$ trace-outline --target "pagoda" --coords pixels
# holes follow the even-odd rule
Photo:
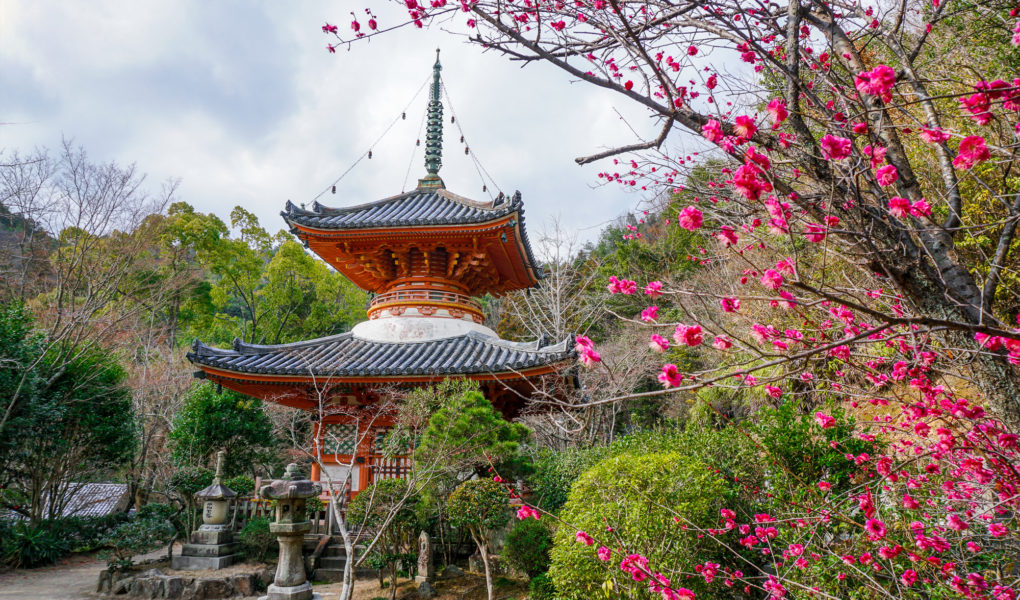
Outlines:
[[[367,309],[368,319],[344,334],[286,344],[257,346],[235,340],[232,349],[211,348],[197,340],[187,358],[201,370],[195,375],[250,396],[317,413],[316,453],[334,481],[352,480],[350,492],[357,493],[379,478],[400,477],[410,466],[409,456],[386,456],[380,444],[393,422],[393,415],[372,412],[395,391],[434,384],[451,377],[478,381],[485,395],[508,419],[518,416],[537,389],[562,391],[571,385],[574,352],[569,338],[553,344],[504,341],[484,323],[483,309],[476,297],[501,295],[535,286],[545,275],[535,260],[525,231],[523,203],[519,192],[481,203],[449,192],[439,174],[442,163],[443,110],[438,50],[429,99],[425,156],[427,173],[414,190],[378,201],[333,209],[314,202],[309,211],[288,201],[282,215],[293,233],[312,251],[372,296]],[[312,480],[322,480],[321,468],[313,464]]]

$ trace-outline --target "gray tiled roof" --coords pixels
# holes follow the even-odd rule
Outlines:
[[[478,203],[456,195],[444,189],[428,190],[415,190],[379,201],[350,207],[330,208],[315,202],[310,210],[299,208],[289,201],[281,214],[288,223],[319,229],[354,229],[411,226],[436,226],[484,223],[524,209],[519,192],[507,201],[502,197],[488,203]]]
[[[75,516],[82,517],[104,516],[119,510],[126,509],[127,501],[125,497],[128,491],[128,484],[110,483],[70,483],[70,497],[60,516],[65,517]]]
[[[297,234],[296,225],[317,229],[339,231],[378,228],[403,227],[429,227],[480,224],[495,220],[515,213],[527,264],[537,280],[545,277],[544,271],[535,259],[526,231],[523,202],[519,191],[508,198],[502,194],[491,202],[481,203],[470,200],[443,189],[425,190],[416,189],[409,192],[379,201],[349,207],[331,208],[314,202],[310,210],[299,207],[288,200],[284,210],[280,213],[291,228],[292,233]]]
[[[350,333],[312,340],[280,345],[252,345],[235,341],[233,350],[212,348],[196,340],[188,359],[195,364],[242,373],[329,377],[420,376],[464,375],[488,373],[507,373],[561,362],[575,356],[569,338],[554,345],[539,347],[539,341],[527,343],[511,342],[473,332],[459,336],[419,342],[387,342],[371,341],[355,337]]]

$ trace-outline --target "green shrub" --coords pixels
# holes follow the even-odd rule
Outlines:
[[[15,568],[32,568],[54,563],[72,551],[72,542],[59,529],[46,522],[35,524],[30,524],[26,522],[16,522],[6,531],[2,541],[2,564]]]
[[[511,565],[526,573],[528,577],[533,579],[547,571],[550,563],[549,553],[552,547],[552,536],[544,521],[527,519],[516,522],[508,534],[502,555]]]
[[[260,562],[264,561],[276,544],[276,536],[270,532],[270,519],[266,517],[257,517],[248,521],[240,531],[238,536],[243,552],[247,558]]]
[[[571,525],[559,527],[554,537],[549,575],[558,593],[566,598],[585,599],[598,595],[608,580],[617,594],[644,598],[648,587],[630,582],[630,576],[618,568],[621,546],[628,553],[639,553],[648,557],[650,568],[666,573],[693,572],[695,565],[716,557],[720,553],[717,546],[681,529],[673,517],[678,515],[700,527],[714,526],[728,493],[724,480],[701,460],[674,453],[626,454],[604,460],[584,473],[572,487],[568,500],[561,513],[562,521]],[[589,547],[575,540],[578,529],[597,539],[595,545]],[[603,544],[612,550],[613,558],[606,563],[597,558],[596,549]],[[685,586],[693,589],[705,586],[692,578]],[[613,527],[612,537],[605,534],[607,525]]]
[[[531,578],[529,585],[529,600],[554,600],[556,597],[556,591],[552,581],[547,574],[544,573]]]
[[[171,542],[176,538],[177,530],[169,520],[162,515],[162,509],[154,507],[146,511],[144,506],[142,511],[132,519],[118,526],[102,540],[103,544],[111,549],[107,559],[108,566],[115,569],[121,569],[131,566],[134,556],[144,553]]]
[[[255,482],[252,478],[242,475],[222,479],[222,484],[229,488],[238,494],[238,496],[249,496],[253,494],[255,486]]]

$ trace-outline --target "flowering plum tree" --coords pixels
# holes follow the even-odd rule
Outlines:
[[[669,192],[673,226],[703,234],[706,244],[689,258],[727,283],[706,288],[697,277],[639,281],[619,272],[608,280],[608,293],[648,299],[639,319],[649,330],[649,357],[677,345],[705,353],[694,370],[663,363],[658,390],[628,396],[658,396],[710,387],[757,392],[775,401],[796,397],[835,401],[866,413],[872,422],[831,443],[838,449],[853,438],[879,442],[880,452],[845,455],[854,468],[853,485],[834,488],[829,481],[797,481],[798,499],[752,515],[722,508],[718,528],[703,528],[679,515],[676,536],[703,535],[732,550],[733,563],[691,573],[659,571],[668,562],[661,547],[617,549],[634,558],[619,567],[666,599],[689,595],[661,582],[701,576],[708,583],[781,596],[843,597],[862,589],[868,597],[1016,597],[1016,576],[1008,567],[1020,546],[1015,513],[1020,504],[1016,425],[1020,422],[1020,332],[1013,321],[1020,306],[1016,231],[1020,218],[1020,188],[1016,176],[1020,102],[1018,9],[1009,3],[944,0],[879,3],[810,0],[756,1],[501,0],[406,2],[410,22],[419,27],[462,20],[473,42],[518,61],[550,63],[569,77],[617,92],[622,100],[647,108],[661,127],[646,140],[576,159],[579,164],[612,160],[598,178],[638,191]],[[577,339],[581,363],[599,369],[603,357],[590,338]],[[815,436],[838,426],[832,413],[818,410]],[[332,28],[326,32],[344,41],[366,34],[356,21],[351,35]],[[595,531],[578,540],[613,550]],[[747,550],[768,557],[764,567],[741,558]],[[709,177],[691,177],[693,168],[713,167]],[[666,307],[683,317],[670,321],[659,312]],[[627,239],[642,244],[639,227]]]

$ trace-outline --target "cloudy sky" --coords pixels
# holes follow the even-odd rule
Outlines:
[[[429,75],[436,46],[441,47],[444,81],[469,145],[502,191],[521,190],[534,236],[558,216],[586,240],[596,235],[600,225],[637,205],[641,199],[614,186],[594,188],[601,165],[575,166],[573,158],[634,139],[627,123],[643,134],[655,135],[646,116],[632,108],[621,121],[613,94],[570,80],[552,67],[533,65],[524,69],[492,53],[486,53],[437,28],[427,32],[406,28],[329,55],[321,26],[327,21],[346,27],[353,12],[372,4],[385,24],[396,24],[402,13],[385,3],[363,0],[285,2],[92,0],[88,2],[0,0],[0,148],[25,150],[58,146],[63,135],[85,147],[94,160],[136,163],[154,188],[167,177],[181,179],[180,199],[225,218],[233,206],[242,205],[256,213],[270,232],[284,226],[278,214],[287,199],[309,203],[371,146],[374,159],[360,162],[322,202],[328,205],[356,204],[391,196],[411,187],[424,173],[422,148],[412,157],[426,103],[424,90],[379,144],[374,143],[411,100]],[[480,177],[447,119],[443,175],[450,190],[480,200],[486,198]]]

